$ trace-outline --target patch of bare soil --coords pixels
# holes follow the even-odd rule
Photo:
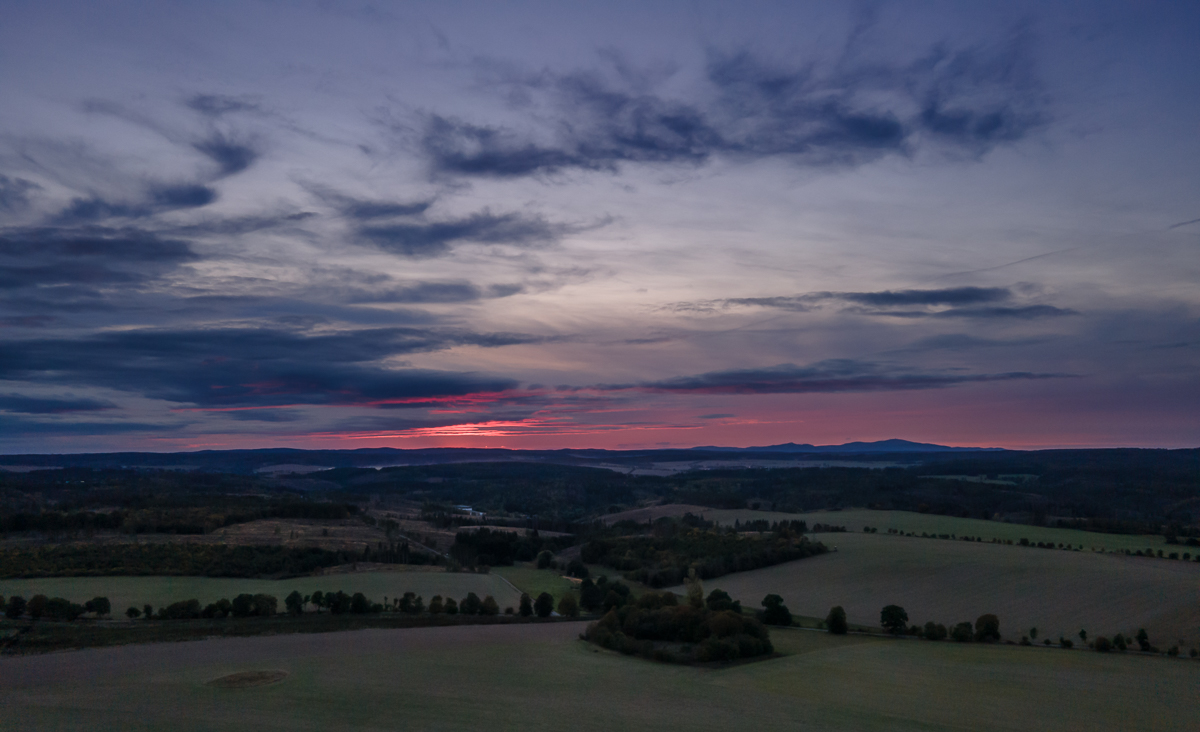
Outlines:
[[[240,689],[267,685],[280,682],[288,676],[287,672],[280,670],[260,670],[241,672],[227,675],[207,682],[211,686],[228,689]]]

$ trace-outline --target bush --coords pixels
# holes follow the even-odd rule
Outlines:
[[[714,612],[720,612],[728,610],[739,613],[741,612],[740,601],[734,601],[727,592],[715,588],[708,596],[705,603],[708,608]]]
[[[27,606],[26,600],[20,596],[11,596],[5,606],[4,611],[5,616],[10,619],[16,619],[24,614]]]
[[[96,597],[84,604],[85,611],[93,613],[98,617],[102,617],[111,613],[111,605],[108,597]]]
[[[554,608],[554,601],[552,596],[548,593],[542,592],[534,602],[534,610],[539,618],[546,618],[550,616]]]
[[[825,623],[829,633],[842,635],[848,633],[848,624],[845,610],[840,606],[835,606],[830,611],[826,618]]]
[[[33,620],[38,620],[45,614],[47,605],[50,599],[47,596],[39,594],[32,597],[27,604],[26,610]]]
[[[1123,652],[1127,650],[1127,642],[1122,634],[1118,633],[1113,640],[1113,645],[1116,650]]]
[[[500,610],[497,601],[491,595],[487,595],[483,600],[481,604],[479,614],[486,616],[494,616],[498,615]]]
[[[174,603],[160,609],[158,616],[160,619],[173,620],[178,620],[193,619],[201,617],[202,612],[200,602],[194,599]]]
[[[1073,641],[1069,639],[1064,637],[1060,637],[1059,643],[1061,648],[1066,649],[1073,649]]]
[[[896,635],[900,635],[904,633],[907,628],[908,617],[906,611],[901,607],[897,605],[887,605],[881,611],[881,626],[890,633]]]
[[[760,620],[767,625],[788,626],[792,625],[792,619],[790,611],[783,603],[782,597],[775,594],[769,594],[760,602],[765,609],[759,613]]]
[[[1094,650],[1098,652],[1105,653],[1109,652],[1113,646],[1109,639],[1103,636],[1100,636],[1095,639],[1093,646]]]
[[[579,606],[573,595],[567,594],[560,599],[557,609],[560,616],[573,618],[579,616]]]
[[[960,622],[950,632],[951,639],[956,642],[969,642],[974,639],[973,625],[969,622]]]
[[[553,561],[553,554],[548,550],[544,550],[538,553],[536,561],[536,565],[538,569],[548,569]]]
[[[471,592],[459,604],[459,612],[465,615],[478,615],[482,606],[482,602],[475,593]]]
[[[133,606],[131,606],[126,610],[125,615],[131,620],[135,619],[141,615],[141,610]]]
[[[431,614],[439,614],[443,612],[443,599],[440,595],[436,595],[431,598],[428,609]]]
[[[533,613],[533,608],[532,599],[527,593],[523,593],[520,599],[519,606],[519,614],[523,617],[530,617]]]
[[[444,603],[443,612],[448,615],[456,615],[459,610],[457,603],[453,598],[447,598]]]
[[[975,624],[975,640],[981,642],[998,642],[1001,638],[999,628],[999,621],[997,616],[993,614],[980,615]]]
[[[948,636],[948,632],[945,626],[940,624],[936,624],[932,621],[928,621],[924,628],[923,637],[928,640],[943,640]]]
[[[85,612],[85,608],[81,605],[69,601],[63,598],[54,598],[47,601],[45,609],[45,616],[51,619],[72,622]]]

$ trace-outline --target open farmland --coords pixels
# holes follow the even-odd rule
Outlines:
[[[753,608],[769,593],[780,594],[793,614],[823,617],[834,604],[844,606],[852,623],[878,625],[880,608],[891,603],[906,608],[911,623],[939,622],[949,625],[988,613],[999,615],[1003,637],[1016,640],[1031,627],[1038,627],[1042,637],[1074,636],[1081,628],[1093,635],[1135,632],[1145,626],[1155,644],[1164,648],[1182,639],[1190,646],[1200,646],[1200,563],[1106,554],[872,534],[850,533],[819,536],[837,552],[771,567],[717,578],[706,583],[706,589],[721,588]]]
[[[690,513],[725,526],[757,520],[778,521],[804,520],[811,526],[818,523],[845,527],[850,531],[861,531],[864,526],[878,528],[882,534],[891,528],[907,533],[981,537],[986,542],[996,539],[1018,541],[1022,538],[1037,542],[1083,546],[1085,550],[1102,549],[1109,551],[1156,549],[1166,549],[1165,538],[1160,535],[1111,534],[1061,528],[1045,527],[904,511],[857,509],[800,513],[790,513],[741,509],[717,509],[685,504],[669,504],[632,510],[600,517],[606,524],[627,519],[642,522],[663,517],[675,517]],[[1188,547],[1176,547],[1172,551],[1189,551]]]
[[[280,601],[294,589],[308,595],[317,590],[330,591],[360,592],[377,602],[411,591],[423,597],[427,603],[434,594],[459,599],[474,591],[480,598],[492,594],[501,608],[518,605],[520,593],[501,577],[488,574],[452,573],[440,571],[404,570],[339,573],[273,580],[190,577],[89,577],[0,580],[0,596],[20,595],[26,598],[39,594],[82,602],[97,596],[107,596],[112,604],[114,616],[118,616],[128,607],[150,604],[157,608],[173,602],[195,598],[205,604],[244,593],[273,595]]]
[[[360,631],[123,647],[0,659],[0,706],[7,722],[20,729],[171,730],[511,729],[790,730],[801,728],[864,730],[968,729],[977,730],[1175,730],[1189,728],[1195,721],[1195,686],[1200,677],[1200,662],[1052,650],[846,637],[794,630],[773,633],[783,658],[716,670],[656,664],[596,649],[575,639],[582,623]],[[210,683],[231,678],[266,678],[262,685]]]

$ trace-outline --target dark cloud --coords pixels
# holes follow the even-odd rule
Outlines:
[[[731,413],[717,413],[713,414],[698,415],[697,419],[718,419],[733,418],[737,416]]]
[[[883,307],[908,305],[952,305],[956,306],[1003,301],[1012,298],[1012,293],[1008,288],[957,287],[941,289],[868,292],[826,293],[831,297],[861,304]]]
[[[337,209],[340,214],[351,219],[362,222],[386,218],[410,217],[423,215],[434,204],[433,200],[405,202],[371,200],[352,197],[320,185],[306,184],[306,188],[321,200]]]
[[[667,393],[748,394],[867,392],[882,391],[935,389],[970,383],[1060,378],[1068,375],[1024,372],[1011,372],[995,374],[964,374],[945,371],[926,371],[877,363],[845,359],[823,361],[807,366],[783,364],[774,367],[720,371],[656,381],[597,387],[604,390],[635,390]]]
[[[806,165],[858,165],[888,154],[907,154],[926,141],[977,154],[1024,137],[1045,120],[1045,102],[1024,45],[1018,41],[999,49],[936,50],[908,65],[835,64],[832,71],[818,74],[815,64],[800,68],[776,66],[749,52],[710,55],[706,75],[708,99],[691,103],[666,99],[648,91],[653,81],[621,64],[614,80],[598,72],[512,74],[489,81],[512,97],[525,100],[551,121],[549,129],[536,134],[431,114],[425,118],[420,144],[436,173],[506,178],[574,169],[610,170],[622,163],[701,163],[716,155],[751,157],[786,156]]]
[[[0,410],[4,411],[31,414],[58,414],[78,412],[100,411],[116,408],[115,404],[107,401],[82,398],[72,398],[64,399],[40,397],[29,397],[14,393],[0,394]]]
[[[454,303],[475,301],[484,298],[484,292],[477,286],[467,281],[454,281],[450,282],[421,282],[409,283],[399,287],[388,288],[380,291],[351,295],[349,302],[363,302],[420,303]]]
[[[0,414],[0,435],[17,436],[46,435],[80,436],[114,434],[137,432],[159,433],[179,430],[187,425],[181,424],[144,423],[127,421],[117,422],[100,422],[40,421]]]
[[[1178,223],[1177,223],[1168,227],[1168,230],[1173,230],[1179,228],[1188,226],[1194,224],[1200,223],[1200,219],[1195,219]]]
[[[222,415],[233,420],[272,423],[282,423],[298,421],[304,417],[303,413],[297,410],[283,409],[247,409],[222,412]]]
[[[260,328],[177,330],[147,330],[108,332],[75,339],[29,339],[0,342],[0,379],[111,387],[167,400],[209,407],[270,406],[296,404],[355,404],[382,400],[503,391],[517,387],[515,381],[500,377],[416,369],[392,369],[382,363],[390,357],[467,345],[495,347],[540,340],[518,334],[481,334],[462,331],[407,328],[379,328],[328,334],[307,335],[287,330]]]
[[[986,319],[1012,319],[1027,320],[1040,318],[1076,315],[1077,311],[1046,305],[1030,305],[1013,307],[985,307],[951,308],[943,310],[927,311],[880,310],[851,309],[847,311],[868,315],[904,318],[963,318]]]
[[[209,204],[216,200],[217,194],[215,190],[205,185],[193,184],[181,184],[177,185],[160,185],[152,186],[150,190],[151,200],[160,207],[172,209],[201,207]]]
[[[13,178],[0,174],[0,211],[6,211],[12,213],[24,210],[29,206],[29,196],[31,192],[42,189],[38,184],[22,178]]]
[[[358,234],[362,239],[389,252],[415,258],[434,257],[447,253],[453,244],[464,242],[488,244],[508,244],[520,246],[536,246],[555,242],[579,228],[550,222],[541,216],[515,213],[493,214],[486,210],[468,217],[432,222],[406,222],[359,227]]]
[[[220,176],[225,177],[244,171],[258,158],[259,152],[248,143],[237,141],[221,133],[214,133],[207,138],[191,144],[194,149],[211,159],[218,167]]]
[[[108,284],[133,285],[159,276],[165,271],[197,257],[187,242],[162,237],[140,229],[86,226],[80,227],[0,228],[0,288],[42,288],[54,285],[81,285],[98,286]]]
[[[180,236],[225,236],[240,235],[274,229],[278,230],[294,228],[303,221],[314,218],[318,215],[309,211],[295,213],[263,214],[234,217],[213,217],[184,225],[159,227],[159,231],[165,234]]]
[[[1015,297],[1010,288],[959,287],[921,290],[891,290],[871,292],[819,292],[800,295],[746,298],[730,298],[709,301],[677,303],[670,308],[680,311],[710,311],[735,307],[759,307],[802,312],[812,311],[831,301],[850,304],[843,312],[863,315],[907,318],[1033,319],[1077,314],[1076,311],[1042,304],[1004,306],[987,304],[1008,301]],[[892,309],[890,308],[922,306],[925,309]]]
[[[215,118],[232,113],[243,112],[257,112],[261,110],[261,106],[254,98],[244,97],[237,97],[215,94],[197,94],[186,100],[185,105],[194,111],[209,117]]]

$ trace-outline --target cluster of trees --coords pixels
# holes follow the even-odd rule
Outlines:
[[[97,618],[111,614],[111,605],[107,597],[96,597],[81,605],[62,598],[51,598],[40,594],[34,596],[27,601],[21,596],[12,596],[6,600],[0,596],[0,609],[7,618],[15,620],[27,615],[34,621],[44,618],[54,620],[74,621],[85,613],[93,613]]]
[[[301,548],[272,545],[242,545],[157,543],[153,544],[76,544],[0,550],[0,578],[22,578],[68,576],[166,575],[251,578],[269,576],[296,576],[309,574],[318,569],[358,561],[399,561],[406,559],[411,563],[424,563],[429,560],[424,555],[405,551],[372,551],[368,545],[363,552],[331,551],[313,547]]]
[[[536,531],[527,536],[520,532],[480,528],[473,531],[459,531],[456,535],[454,544],[450,548],[449,555],[465,566],[510,566],[517,561],[533,561],[539,553],[569,545],[572,539],[546,539],[538,535]]]
[[[690,529],[660,532],[656,523],[656,536],[600,538],[590,540],[581,548],[581,560],[586,563],[603,565],[625,573],[626,578],[658,588],[680,583],[693,570],[702,579],[715,578],[729,573],[750,570],[816,555],[828,551],[824,544],[811,541],[801,534],[786,530],[762,537],[743,536],[734,531]]]
[[[744,616],[724,592],[716,591],[706,600],[701,598],[702,592],[692,592],[690,587],[687,601],[681,604],[673,593],[646,593],[636,600],[611,609],[599,620],[589,625],[584,635],[587,640],[607,648],[666,662],[703,662],[726,661],[772,654],[774,650],[766,627],[758,620]]]

